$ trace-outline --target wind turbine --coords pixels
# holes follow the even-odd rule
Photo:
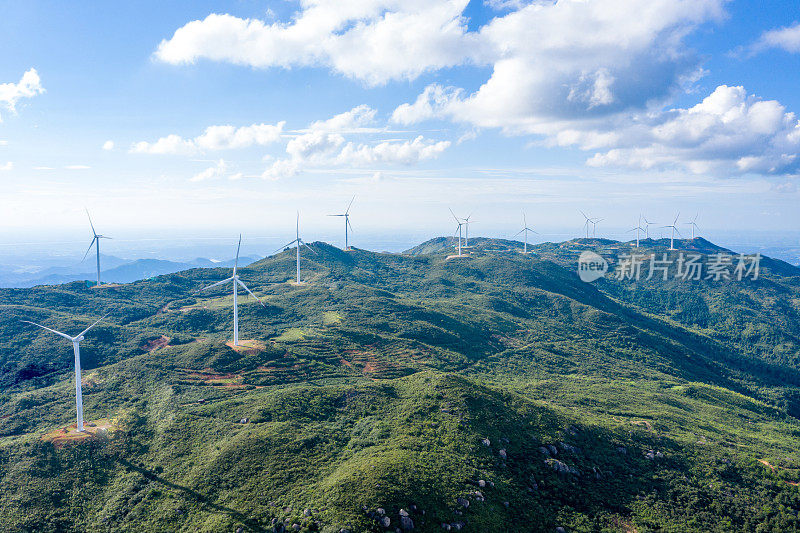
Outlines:
[[[651,222],[646,219],[646,217],[643,217],[644,222],[645,220],[645,225],[646,239],[649,239],[649,226],[651,225],[655,225],[658,223],[654,222]]]
[[[468,240],[470,219],[472,215],[471,213],[469,216],[464,219],[463,220],[465,227],[465,242],[464,246],[465,248],[469,248]]]
[[[592,224],[592,237],[595,238],[596,236],[596,224],[604,219],[599,218],[595,218],[590,220]]]
[[[639,219],[637,223],[637,226],[627,231],[629,232],[636,231],[636,248],[640,247],[640,231],[645,230],[641,226],[642,219],[642,215],[640,213],[639,218]]]
[[[262,307],[265,307],[263,303],[240,279],[237,273],[239,252],[241,243],[241,236],[240,234],[232,276],[221,281],[212,284],[201,289],[199,292],[231,282],[233,286],[233,312],[234,316],[233,335],[233,342],[234,346],[239,346],[238,337],[238,286],[242,287],[262,305]]]
[[[329,216],[344,217],[345,221],[345,246],[344,250],[349,251],[350,249],[348,243],[348,228],[352,231],[352,227],[349,220],[349,212],[355,197],[354,195],[347,209],[344,214],[339,214],[327,215]]]
[[[110,239],[112,238],[102,235],[98,235],[93,225],[92,221],[87,208],[86,212],[89,219],[90,225],[92,229],[93,234],[93,238],[82,260],[82,261],[86,259],[86,257],[93,246],[96,246],[96,254],[97,276],[97,286],[100,286],[100,254],[99,247],[100,239]]]
[[[582,210],[579,210],[585,219],[584,227],[586,232],[586,238],[589,239],[589,224],[592,224],[592,236],[595,237],[596,233],[596,223],[602,221],[602,219],[588,217]]]
[[[451,214],[457,223],[457,227],[454,233],[454,238],[456,232],[458,235],[458,243],[457,247],[458,251],[458,256],[461,257],[462,255],[462,247],[461,243],[462,237],[462,227],[465,223],[460,219],[454,215],[451,208],[450,210]]]
[[[699,213],[697,213],[695,217],[689,222],[685,223],[686,224],[691,226],[691,237],[693,241],[695,238],[695,229],[699,230],[699,228],[696,223],[696,221],[699,215]]]
[[[528,235],[528,231],[539,234],[534,230],[527,226],[526,216],[523,211],[523,218],[524,224],[523,229],[513,236],[515,237],[524,232],[524,251],[523,253],[527,254]]]
[[[672,225],[663,226],[663,228],[670,228],[672,229],[670,241],[670,250],[674,250],[674,241],[675,233],[677,232],[679,236],[681,235],[677,228],[677,224],[678,218],[680,213],[677,214]]]
[[[300,277],[300,249],[301,245],[304,246],[317,255],[317,252],[309,246],[300,238],[299,233],[299,210],[297,214],[296,233],[296,239],[293,240],[277,250],[276,252],[283,250],[292,245],[296,243],[297,244],[296,253],[296,281],[298,285],[301,284]]]
[[[28,323],[34,325],[65,338],[72,342],[74,353],[75,375],[76,400],[77,414],[77,421],[76,425],[77,431],[84,432],[82,392],[80,358],[80,342],[84,339],[84,335],[102,320],[109,315],[106,314],[76,336],[72,337],[66,334],[30,321],[23,320],[22,322]]]

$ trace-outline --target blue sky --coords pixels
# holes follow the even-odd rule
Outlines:
[[[107,232],[127,236],[230,234],[289,235],[299,208],[306,231],[325,237],[337,230],[327,214],[340,211],[355,194],[353,220],[357,235],[402,232],[433,235],[451,232],[448,207],[463,215],[475,212],[474,233],[506,235],[521,224],[521,210],[544,233],[567,236],[582,225],[579,208],[603,219],[608,234],[633,226],[640,211],[666,224],[679,210],[686,219],[698,212],[705,231],[792,229],[800,227],[797,180],[800,133],[794,113],[800,112],[800,7],[796,3],[704,0],[441,1],[437,0],[317,2],[142,2],[108,5],[54,2],[2,2],[0,22],[0,236],[5,241],[85,236],[84,205]]]

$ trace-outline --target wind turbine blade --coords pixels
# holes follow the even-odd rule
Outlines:
[[[88,255],[89,252],[97,239],[97,236],[94,236],[92,240],[89,247],[88,247],[86,252],[83,257],[81,261],[82,262],[85,260]]]
[[[673,226],[674,229],[677,234],[681,237],[683,237],[681,233],[680,232],[677,227]]]
[[[679,214],[677,214],[673,223],[673,225],[676,225],[679,217],[680,216],[680,212],[677,213]]]
[[[37,323],[25,320],[20,321],[26,323],[28,323],[34,325],[51,332],[73,341],[73,337],[70,336],[63,333],[46,327]]]
[[[524,227],[527,227],[526,215],[524,211],[523,210],[523,215]]]
[[[528,228],[524,228],[517,233],[512,236],[515,237],[516,237],[525,231]]]
[[[109,313],[108,313],[102,317],[93,323],[93,324],[88,327],[83,331],[76,336],[76,337],[80,337],[86,333],[99,323],[99,322],[103,320],[108,316],[109,316]]]
[[[355,194],[351,200],[350,204],[349,204],[345,213],[345,214],[349,214],[350,209],[354,201],[355,197]]]
[[[223,280],[212,284],[196,291],[194,292],[200,292],[217,286],[222,285],[234,279],[233,277],[229,277],[229,278]]]
[[[301,239],[300,243],[314,253],[314,254],[319,255],[320,255],[319,252],[318,252],[312,248],[307,244],[303,241]]]
[[[525,228],[529,231],[536,234],[540,234],[538,232],[530,228]]]
[[[579,210],[579,211],[585,219],[589,220],[589,217],[581,210]]]
[[[235,281],[243,288],[252,296],[263,306],[261,307],[265,307],[264,303],[240,280],[238,279]]]
[[[347,216],[344,214],[330,214],[326,216],[336,217],[340,217]]]
[[[349,227],[351,231],[354,231],[352,226],[349,220],[349,218],[348,216],[346,222]]]
[[[92,229],[94,237],[95,236],[97,235],[96,232],[95,228],[94,228],[92,220],[88,211],[89,210],[85,208],[90,224],[90,225]]]
[[[456,221],[460,226],[461,222],[460,221],[453,212],[452,209],[448,208],[451,213],[451,214]]]
[[[271,255],[275,255],[274,254],[282,251],[289,246],[297,242],[298,240],[299,239],[294,239],[296,240],[291,241],[285,245],[274,251]]]
[[[240,250],[241,240],[241,233],[239,236],[239,241],[237,246],[237,250],[236,254],[234,267],[233,271],[235,277],[236,270],[238,266],[238,259]]]

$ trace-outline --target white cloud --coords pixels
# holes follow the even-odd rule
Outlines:
[[[115,145],[113,141],[112,140],[108,140],[102,145],[102,149],[108,151],[113,150]]]
[[[286,152],[296,160],[313,161],[318,160],[334,151],[342,145],[345,141],[344,137],[337,133],[327,133],[322,130],[316,130],[293,139],[287,143]]]
[[[341,133],[357,133],[381,131],[379,128],[367,128],[368,125],[374,122],[376,111],[367,105],[362,104],[346,112],[338,114],[329,119],[321,121],[315,121],[309,126],[309,130],[317,130]]]
[[[13,162],[8,162],[0,166],[0,171],[10,171],[12,170],[14,166]]]
[[[469,0],[364,0],[344,3],[337,0],[304,0],[291,22],[266,22],[256,19],[243,19],[226,14],[211,14],[203,20],[195,20],[178,29],[170,39],[161,42],[155,54],[156,59],[172,64],[193,63],[200,59],[229,62],[258,68],[304,66],[323,66],[375,86],[393,79],[414,79],[424,72],[465,63],[479,50],[476,36],[467,32],[466,21],[462,14]]]
[[[451,145],[451,141],[431,141],[419,136],[410,141],[386,141],[373,145],[348,143],[337,156],[336,160],[337,164],[359,166],[383,163],[392,164],[411,165],[421,161],[438,157],[443,152]]]
[[[0,84],[0,107],[4,107],[10,111],[15,112],[17,102],[24,98],[30,98],[46,91],[42,87],[40,78],[36,70],[32,68],[25,72],[18,83],[6,83]]]
[[[763,33],[752,47],[752,51],[756,52],[771,48],[776,48],[784,50],[791,53],[796,53],[800,52],[800,22],[792,26],[771,30]]]
[[[7,140],[0,140],[0,146],[5,146],[9,143],[8,142]]]
[[[273,180],[295,176],[300,171],[300,164],[298,161],[290,159],[278,159],[271,164],[262,174],[262,178],[266,179]]]
[[[156,141],[157,142],[151,143],[143,141],[134,144],[130,150],[133,153],[158,154],[190,154],[196,152],[197,148],[195,144],[192,140],[185,140],[180,136],[175,134],[171,134]]]
[[[354,134],[385,132],[386,128],[367,127],[374,123],[376,111],[368,106],[362,105],[327,119],[313,122],[305,129],[299,131],[305,132],[293,138],[286,144],[285,151],[288,157],[272,161],[262,174],[263,178],[272,180],[294,176],[311,166],[321,167],[364,166],[379,164],[402,165],[411,165],[424,160],[435,158],[452,144],[448,141],[436,141],[426,140],[421,136],[409,141],[387,140],[372,144],[348,142],[345,135]],[[272,159],[270,155],[265,160]]]
[[[246,148],[255,145],[267,145],[280,140],[285,122],[280,122],[274,125],[258,124],[238,128],[228,125],[208,126],[202,134],[192,139],[186,139],[173,133],[152,143],[142,141],[134,144],[130,149],[130,153],[159,154],[192,154],[204,151],[211,151]]]
[[[195,182],[203,181],[225,177],[227,175],[228,179],[234,180],[242,178],[242,173],[229,174],[229,164],[223,159],[219,159],[214,166],[208,168],[196,174],[190,178],[190,181]]]
[[[743,87],[731,87],[722,85],[700,103],[688,109],[676,109],[644,116],[611,134],[603,141],[603,132],[596,132],[597,139],[576,136],[572,142],[585,149],[590,142],[596,147],[604,144],[614,147],[605,152],[599,152],[588,160],[589,166],[620,166],[646,169],[673,166],[687,169],[694,173],[757,174],[784,174],[797,172],[800,149],[800,124],[796,115],[787,111],[778,101],[764,101],[748,95]]]

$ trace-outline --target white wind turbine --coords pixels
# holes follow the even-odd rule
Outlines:
[[[465,237],[464,242],[465,240],[464,246],[465,248],[469,248],[468,240],[469,234],[469,229],[470,219],[472,215],[471,213],[469,216],[464,219],[463,220],[465,228]]]
[[[645,222],[645,231],[646,235],[645,238],[647,239],[651,238],[649,236],[649,226],[658,224],[656,222],[652,222],[648,221],[646,217],[642,217]]]
[[[456,233],[458,234],[458,245],[457,243],[458,256],[461,257],[462,255],[462,243],[461,245],[462,237],[462,227],[465,223],[456,216],[455,215],[450,208],[451,214],[457,223],[457,227],[454,233],[454,238]]]
[[[237,273],[239,252],[241,243],[241,236],[240,234],[232,276],[221,281],[214,283],[199,290],[199,292],[231,282],[233,286],[233,312],[234,316],[233,333],[233,344],[239,347],[238,328],[238,286],[242,287],[264,307],[263,303],[240,279]]]
[[[674,240],[676,231],[680,237],[681,235],[677,228],[677,223],[680,212],[676,216],[674,221],[672,225],[663,226],[662,228],[670,228],[672,229],[670,241],[670,250],[675,250],[674,245]]]
[[[294,244],[297,244],[296,251],[296,282],[298,285],[301,284],[300,277],[300,249],[301,245],[304,246],[317,255],[317,252],[309,246],[300,238],[299,233],[299,210],[297,214],[296,233],[296,239],[279,248],[276,252],[281,251]]]
[[[345,246],[344,251],[349,251],[350,250],[348,242],[348,228],[352,231],[352,227],[349,220],[349,212],[355,198],[354,195],[347,209],[344,214],[337,214],[329,215],[327,216],[344,217],[345,221]],[[299,233],[298,236],[299,239]]]
[[[97,279],[97,286],[100,286],[101,283],[100,278],[100,257],[99,244],[101,239],[110,239],[112,238],[102,235],[98,235],[93,225],[92,221],[87,208],[86,212],[89,219],[90,225],[92,229],[93,234],[93,238],[82,260],[83,262],[86,258],[93,245],[96,247],[96,257]]]
[[[74,353],[75,375],[76,400],[77,414],[77,421],[76,425],[77,431],[84,431],[83,405],[82,398],[81,370],[80,361],[80,348],[79,343],[84,339],[84,335],[107,316],[105,315],[74,337],[68,335],[33,322],[24,320],[22,322],[28,323],[39,327],[63,337],[72,342]]]
[[[646,231],[645,228],[641,228],[642,218],[643,218],[641,214],[640,214],[638,219],[637,226],[627,231],[630,232],[636,231],[636,248],[640,247],[640,231]]]
[[[693,241],[695,238],[695,232],[696,228],[699,232],[699,227],[697,226],[696,221],[699,215],[699,213],[697,213],[695,217],[694,217],[690,222],[684,223],[691,226],[691,237]]]
[[[524,224],[523,229],[513,236],[515,237],[524,232],[524,251],[523,253],[527,254],[528,234],[529,231],[537,234],[539,233],[532,229],[527,226],[526,216],[523,211],[523,220]]]
[[[586,232],[586,238],[589,239],[589,224],[592,224],[592,237],[595,237],[596,233],[596,223],[602,221],[602,219],[588,217],[581,209],[581,213],[585,219],[584,227]]]

